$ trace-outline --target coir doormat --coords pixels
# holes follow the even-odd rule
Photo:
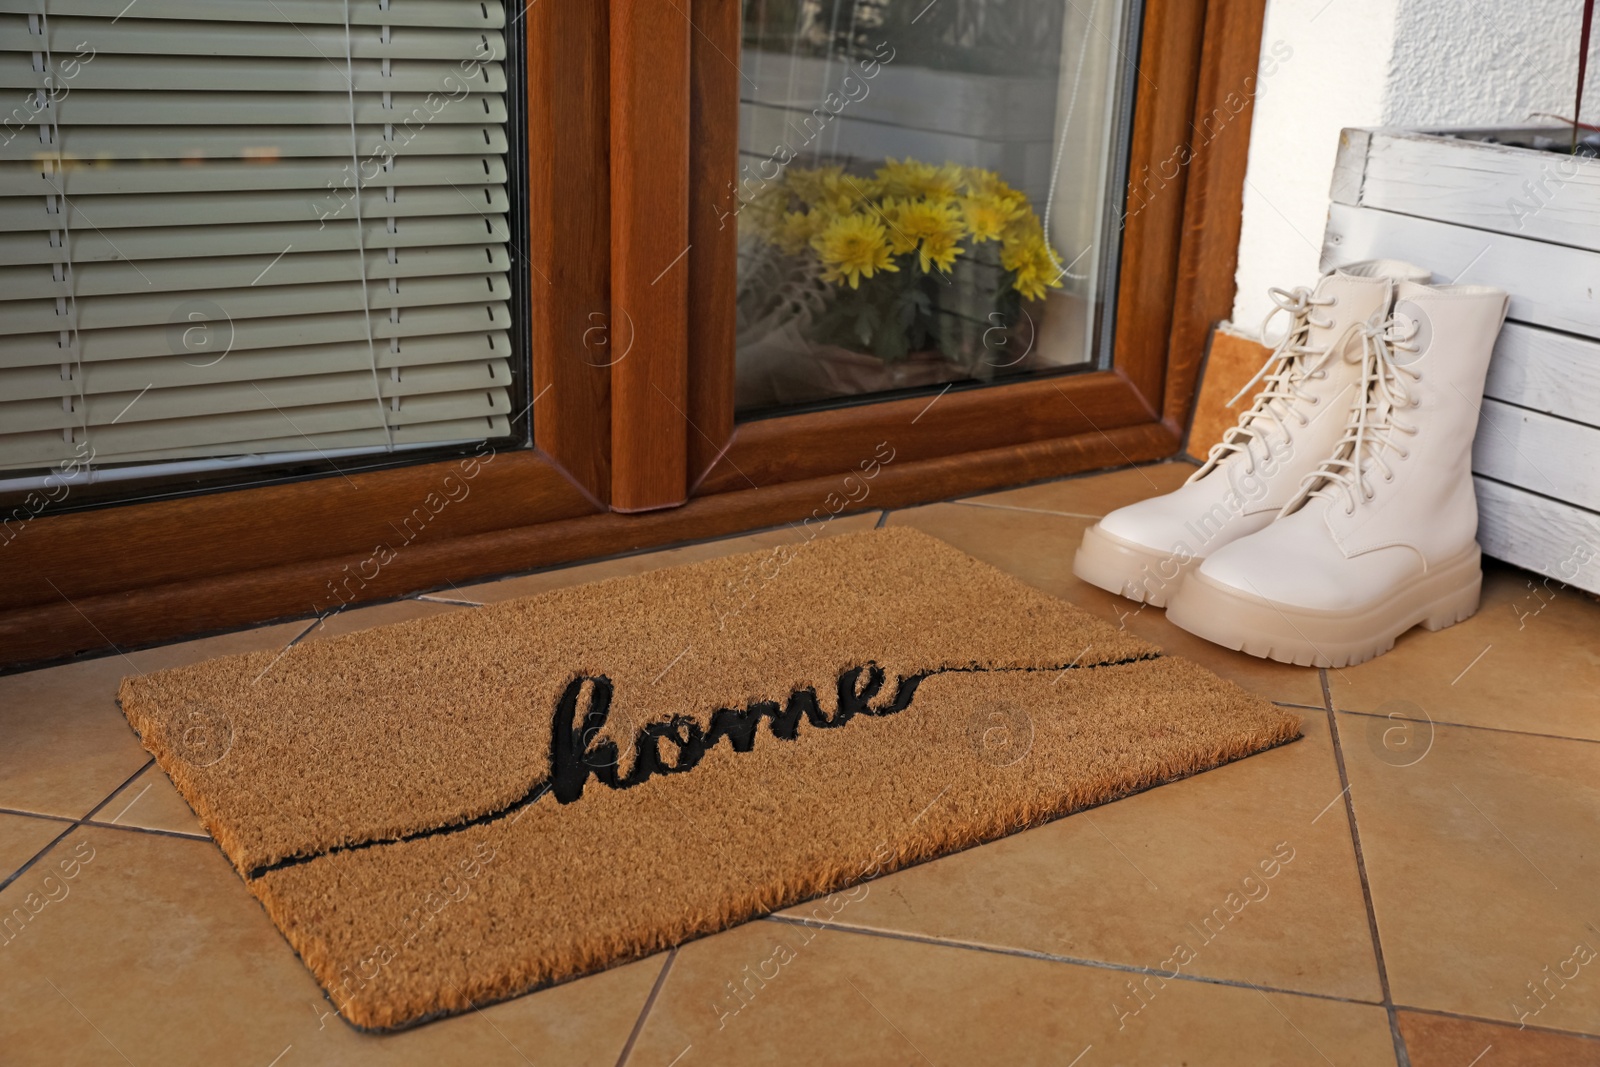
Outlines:
[[[123,680],[120,696],[127,717],[342,1014],[361,1028],[392,1029],[596,971],[884,873],[1257,752],[1298,736],[1298,721],[1265,701],[914,530],[890,528],[617,579],[295,646],[286,653],[254,653]]]

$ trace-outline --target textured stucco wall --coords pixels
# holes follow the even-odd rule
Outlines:
[[[1314,283],[1328,205],[1328,188],[1340,129],[1347,126],[1395,125],[1422,126],[1521,124],[1540,111],[1571,115],[1576,76],[1582,0],[1269,0],[1263,38],[1263,56],[1286,45],[1294,56],[1261,81],[1251,135],[1233,321],[1241,331],[1254,334],[1271,305],[1265,289]],[[1600,121],[1600,35],[1592,43],[1585,99],[1586,121]]]

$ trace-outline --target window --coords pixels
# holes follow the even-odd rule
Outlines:
[[[1126,57],[1137,14],[1122,0],[977,0],[940,4],[874,0],[745,0],[741,65],[739,163],[738,407],[745,415],[842,398],[1109,365],[1110,311],[1120,248],[1120,208],[1134,72]]]
[[[502,0],[135,0],[117,13],[107,0],[0,0],[0,412],[0,486],[15,489],[37,480],[197,474],[359,456],[389,457],[506,437],[511,432],[524,372],[514,321],[517,159],[506,119],[514,63]]]

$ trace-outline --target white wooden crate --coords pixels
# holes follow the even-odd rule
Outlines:
[[[1480,511],[1479,541],[1487,554],[1593,592],[1600,592],[1600,161],[1478,140],[1486,132],[1502,140],[1535,143],[1554,134],[1545,130],[1453,131],[1453,135],[1384,129],[1343,130],[1322,254],[1322,270],[1369,258],[1400,258],[1434,270],[1436,280],[1495,285],[1510,292],[1509,316],[1492,358],[1472,459]]]

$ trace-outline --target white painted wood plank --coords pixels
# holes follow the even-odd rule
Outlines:
[[[1600,250],[1600,160],[1563,154],[1408,131],[1370,130],[1358,200],[1342,202],[1557,244]]]
[[[1362,202],[1361,195],[1371,135],[1371,131],[1359,128],[1345,128],[1341,132],[1330,191],[1330,199],[1336,203],[1358,205]]]
[[[1335,203],[1331,206],[1322,255],[1323,271],[1368,258],[1399,258],[1433,269],[1437,280],[1492,285],[1504,288],[1511,294],[1510,319],[1520,322],[1553,328],[1590,337],[1600,337],[1600,252],[1572,248],[1374,209]]]
[[[1600,514],[1540,497],[1485,478],[1474,478],[1479,510],[1478,541],[1485,554],[1591,592],[1600,592]]]
[[[1485,396],[1592,426],[1600,426],[1600,343],[1517,323],[1507,323],[1499,336],[1489,368]]]
[[[1486,399],[1482,405],[1472,458],[1472,471],[1508,484],[1592,510],[1600,510],[1600,429],[1591,427]]]

